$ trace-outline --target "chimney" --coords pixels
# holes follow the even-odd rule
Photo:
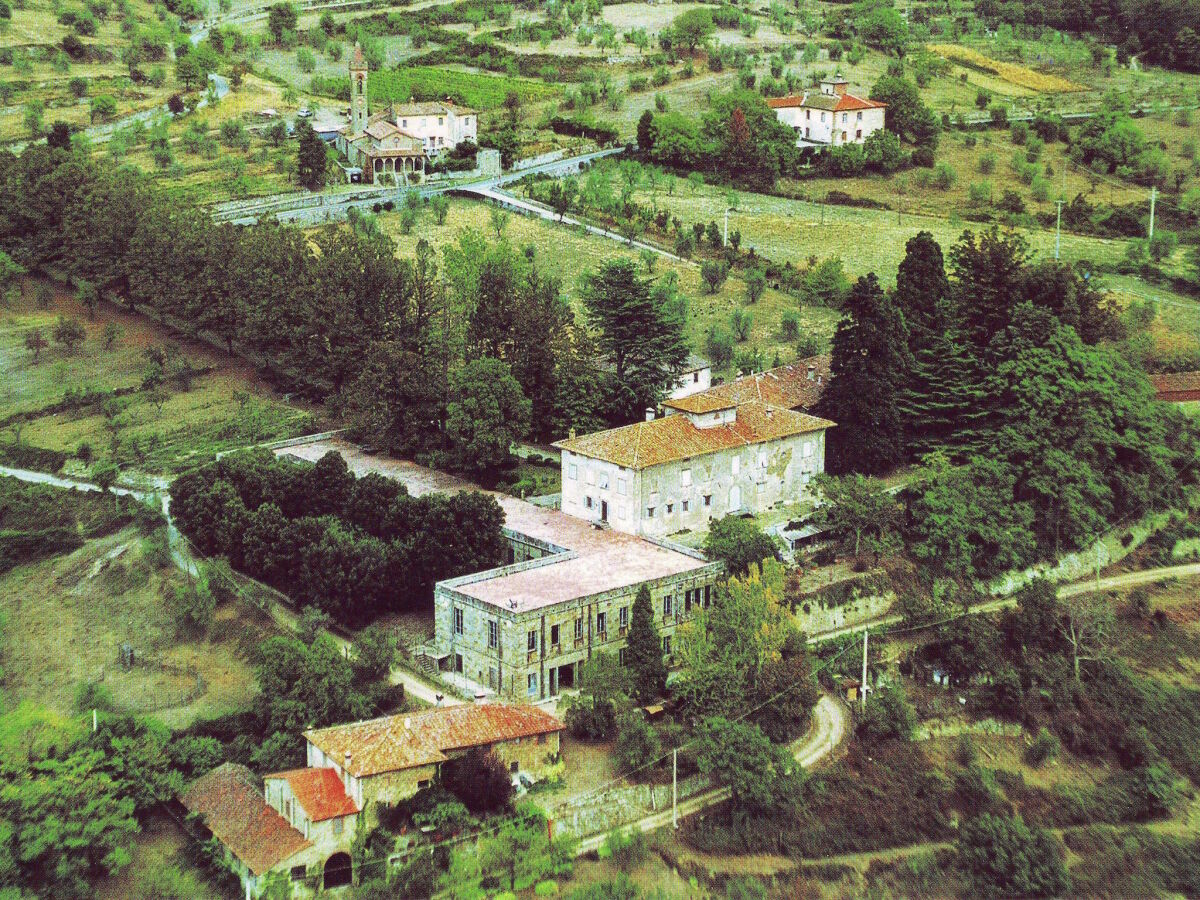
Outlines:
[[[809,381],[813,381],[815,377],[815,365],[810,364],[807,369],[807,378]]]
[[[654,421],[655,417],[655,407],[647,407],[645,411],[645,421],[649,422]]]
[[[575,440],[577,435],[576,428],[572,427],[569,430],[569,440]]]
[[[848,91],[848,82],[839,74],[836,78],[834,84],[834,91],[837,96],[845,96]]]

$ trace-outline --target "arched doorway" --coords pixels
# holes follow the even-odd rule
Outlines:
[[[348,885],[352,883],[352,861],[349,855],[343,851],[332,855],[325,861],[323,876],[323,888],[328,889]]]

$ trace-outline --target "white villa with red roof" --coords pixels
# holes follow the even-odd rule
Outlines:
[[[819,90],[811,90],[799,95],[767,99],[767,105],[775,111],[779,121],[795,130],[798,146],[838,146],[851,143],[861,144],[873,133],[884,127],[886,104],[857,96],[848,92],[848,82],[838,75],[820,82]]]

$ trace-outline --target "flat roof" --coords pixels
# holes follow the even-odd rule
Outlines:
[[[630,534],[596,527],[588,521],[557,510],[544,508],[512,497],[497,496],[506,516],[505,527],[516,533],[563,548],[567,553],[549,555],[543,565],[535,564],[520,571],[495,570],[494,576],[454,585],[453,590],[482,602],[516,612],[523,612],[705,568],[710,562]]]

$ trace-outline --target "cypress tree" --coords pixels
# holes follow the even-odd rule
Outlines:
[[[831,381],[818,406],[819,414],[836,421],[837,426],[828,433],[827,468],[835,474],[850,472],[877,473],[889,470],[904,459],[904,418],[901,408],[902,393],[910,378],[912,363],[904,317],[891,298],[883,292],[874,274],[868,274],[855,283],[844,306],[847,316],[839,324],[832,343]]]
[[[906,243],[906,254],[899,267],[893,298],[904,316],[909,330],[909,347],[915,355],[919,349],[928,347],[945,328],[951,315],[948,306],[950,289],[941,248],[929,231],[921,231]]]
[[[650,594],[646,586],[642,585],[635,596],[626,646],[626,663],[633,674],[634,683],[633,688],[635,699],[640,703],[646,703],[665,692],[667,671],[663,656],[661,640],[655,623]]]

